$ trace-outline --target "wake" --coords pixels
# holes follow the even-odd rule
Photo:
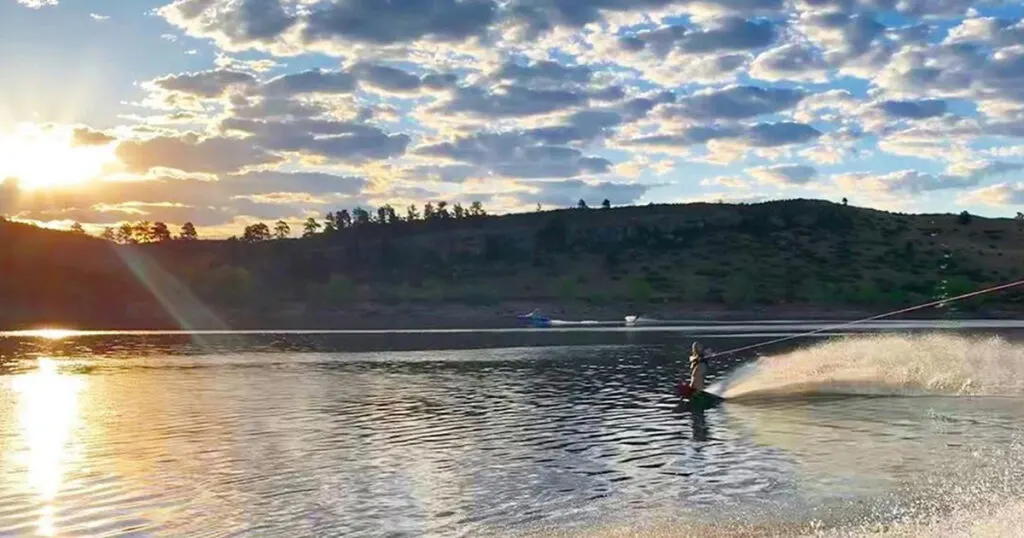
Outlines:
[[[1024,345],[1011,343],[1000,337],[969,337],[944,334],[906,335],[889,334],[845,337],[787,353],[763,358],[739,369],[707,389],[732,401],[739,401],[859,395],[864,396],[1024,396]]]

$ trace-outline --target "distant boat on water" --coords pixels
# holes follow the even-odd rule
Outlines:
[[[529,313],[517,315],[517,319],[526,323],[534,327],[551,327],[552,321],[550,317],[540,314],[539,310],[536,309]]]
[[[637,315],[629,315],[625,317],[625,326],[634,326],[640,324],[648,323],[652,323],[656,322],[656,320]]]

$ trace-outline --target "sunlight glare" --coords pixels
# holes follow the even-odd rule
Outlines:
[[[13,133],[0,134],[0,180],[10,177],[17,179],[19,188],[25,190],[36,190],[80,184],[101,175],[106,165],[115,161],[113,144],[89,146],[74,146],[72,142],[72,130],[68,128],[43,129],[32,124],[20,124]]]
[[[19,336],[41,338],[49,340],[59,340],[73,336],[78,332],[72,330],[49,328],[40,329],[12,332],[12,334]]]
[[[55,533],[54,525],[56,509],[54,503],[63,483],[65,467],[69,457],[73,431],[78,419],[78,395],[82,387],[81,379],[59,373],[56,360],[50,358],[39,358],[37,371],[29,374],[18,376],[12,381],[13,390],[19,395],[19,417],[25,449],[23,459],[27,469],[27,486],[34,490],[43,503],[38,524],[38,533],[52,537]]]

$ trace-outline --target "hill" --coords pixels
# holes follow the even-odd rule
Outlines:
[[[578,209],[494,216],[477,215],[382,223],[367,222],[298,239],[262,240],[175,240],[127,246],[71,233],[40,229],[12,222],[0,222],[1,325],[8,327],[45,324],[100,327],[357,326],[419,326],[431,319],[443,324],[502,323],[508,314],[537,305],[553,307],[568,316],[602,315],[611,320],[636,312],[692,317],[694,312],[740,312],[749,317],[807,311],[819,314],[882,311],[1024,278],[1024,221],[943,214],[925,215],[898,214],[813,200],[789,200],[746,205],[718,204],[655,205],[604,209]],[[1004,293],[962,303],[957,308],[990,312],[1020,307],[1022,293]]]

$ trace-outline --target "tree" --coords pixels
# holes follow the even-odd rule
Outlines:
[[[328,212],[325,217],[324,229],[325,233],[333,232],[338,230],[339,228],[337,216],[334,212]]]
[[[580,199],[577,204],[578,209],[588,209],[588,205],[584,199]]]
[[[444,201],[440,201],[437,205],[437,217],[441,219],[451,219],[451,214],[447,207],[449,202]]]
[[[154,240],[152,232],[152,224],[148,221],[141,221],[134,224],[134,236],[137,241],[146,243],[151,242]]]
[[[378,209],[377,214],[377,222],[381,224],[391,224],[399,221],[400,219],[394,209],[390,204],[386,204]]]
[[[461,219],[466,217],[466,212],[462,205],[457,202],[453,207],[454,218]]]
[[[288,238],[291,232],[290,226],[284,220],[280,220],[275,223],[274,232],[274,238],[279,240]]]
[[[1024,212],[1017,212],[1015,219],[1019,221],[1024,221]]]
[[[469,211],[469,215],[475,217],[481,217],[487,215],[483,207],[481,202],[475,201],[471,203]]]
[[[610,209],[611,207],[611,203],[609,199],[604,199],[601,205],[603,209]]]
[[[322,226],[313,217],[309,217],[306,221],[303,228],[303,237],[309,237],[316,234]]]
[[[352,216],[350,218],[352,222],[353,226],[362,226],[370,223],[370,216],[368,212],[364,209],[360,207],[356,207],[352,212]]]
[[[165,223],[157,221],[153,224],[150,230],[150,236],[153,240],[159,242],[168,241],[173,237],[168,227]]]
[[[407,209],[407,221],[411,222],[420,219],[420,215],[417,208],[416,204],[411,204]]]
[[[967,211],[963,211],[958,215],[958,220],[959,224],[963,225],[967,225],[971,223],[972,219],[972,215],[970,215]]]
[[[117,235],[117,242],[124,244],[128,244],[137,242],[135,235],[135,227],[130,223],[124,223],[118,228]]]
[[[843,197],[842,200],[842,204],[843,206],[847,206],[848,204],[848,199],[845,197]]]
[[[431,202],[427,202],[424,207],[423,216],[423,220],[433,220],[436,216],[436,212],[434,206]]]
[[[117,240],[115,231],[110,227],[105,227],[103,231],[100,236],[102,239],[113,242]]]
[[[536,205],[536,212],[542,212],[543,210],[542,204],[539,201]]]
[[[264,223],[260,222],[260,223],[253,224],[245,227],[242,240],[246,242],[252,243],[265,241],[270,239],[271,235],[269,227]]]
[[[338,230],[351,227],[353,223],[353,217],[346,208],[336,213],[336,220]]]
[[[179,239],[189,241],[198,239],[198,235],[196,230],[194,226],[191,222],[187,222],[183,224],[179,233]]]
[[[80,223],[76,222],[75,222],[71,225],[70,230],[70,232],[76,234],[82,235],[86,233],[83,227]]]

